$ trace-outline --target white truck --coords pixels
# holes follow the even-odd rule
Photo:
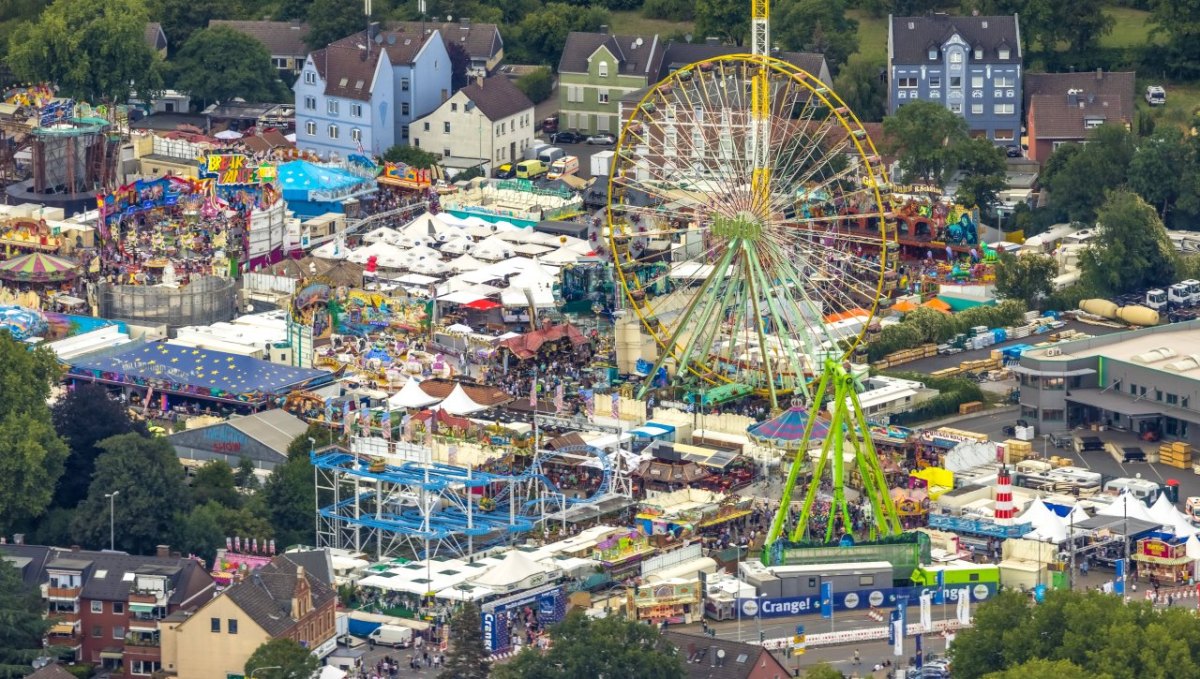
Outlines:
[[[1191,305],[1200,305],[1200,280],[1192,279],[1187,279],[1180,282],[1180,285],[1184,285],[1187,286],[1191,301]]]
[[[609,174],[614,155],[614,151],[608,150],[592,154],[590,161],[590,173],[592,177],[607,177]]]
[[[1167,306],[1168,300],[1166,291],[1159,289],[1152,289],[1147,291],[1144,303],[1145,306],[1154,310],[1162,310]]]
[[[414,632],[412,628],[383,624],[372,632],[368,638],[372,642],[376,645],[389,646],[396,648],[404,648],[412,645],[414,637]]]
[[[1168,302],[1172,305],[1180,307],[1189,307],[1193,305],[1193,299],[1188,285],[1181,283],[1169,285],[1167,290]]]

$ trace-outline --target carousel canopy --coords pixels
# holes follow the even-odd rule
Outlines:
[[[411,408],[422,408],[439,402],[441,399],[431,396],[420,388],[419,381],[411,377],[401,390],[389,398],[388,403],[389,407],[394,409]]]
[[[461,385],[456,385],[447,398],[440,403],[440,409],[452,415],[467,415],[482,411],[487,409],[487,407],[476,402],[467,395]]]
[[[747,431],[750,436],[760,441],[783,447],[795,446],[801,443],[808,420],[809,414],[804,406],[793,406],[774,418],[749,427]],[[820,441],[825,439],[829,432],[829,424],[824,420],[819,418],[814,424],[810,441]]]
[[[51,282],[73,278],[79,265],[74,261],[42,253],[34,253],[26,255],[18,256],[0,263],[0,279],[30,282]]]

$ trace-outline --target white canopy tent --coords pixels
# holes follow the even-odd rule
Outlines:
[[[475,257],[482,260],[495,261],[511,258],[516,254],[509,244],[495,237],[489,237],[476,244],[473,253]]]
[[[419,381],[411,377],[401,390],[388,399],[388,404],[391,409],[423,408],[438,403],[441,399],[431,396],[419,387]]]
[[[1117,500],[1102,508],[1096,513],[1099,515],[1113,517],[1125,517],[1138,519],[1152,523],[1160,523],[1154,519],[1146,505],[1128,492],[1123,492]]]
[[[448,396],[440,403],[439,408],[453,415],[466,415],[480,412],[487,409],[487,407],[477,403],[470,398],[466,393],[461,384],[457,384]]]
[[[458,272],[477,271],[485,267],[486,264],[472,257],[468,254],[464,254],[448,262],[450,270]]]
[[[386,226],[381,226],[366,233],[362,238],[363,242],[369,244],[382,241],[383,242],[394,244],[401,234],[394,228]]]
[[[475,244],[470,238],[463,236],[458,236],[449,240],[440,246],[440,251],[447,254],[458,255],[462,255],[468,252],[474,248]]]
[[[1161,493],[1149,510],[1154,521],[1162,524],[1165,529],[1171,530],[1178,536],[1189,536],[1197,534],[1197,530],[1182,512],[1181,513],[1167,497],[1165,493]]]
[[[547,580],[553,579],[556,570],[531,559],[525,553],[514,549],[506,554],[499,564],[492,567],[471,581],[474,584],[480,585],[499,592],[511,591],[520,587],[526,582],[538,576],[542,576]]]

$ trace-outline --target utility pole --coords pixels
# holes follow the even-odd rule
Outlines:
[[[105,497],[110,500],[110,551],[115,551],[115,497],[119,495],[119,491],[114,491],[111,493],[106,493]]]

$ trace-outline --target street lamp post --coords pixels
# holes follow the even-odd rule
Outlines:
[[[280,666],[264,666],[262,667],[258,667],[253,669],[248,676],[248,679],[253,679],[256,673],[265,670],[277,670],[284,669]]]
[[[114,491],[111,493],[106,493],[105,497],[110,500],[110,550],[115,552],[115,497],[119,495],[119,491]]]

